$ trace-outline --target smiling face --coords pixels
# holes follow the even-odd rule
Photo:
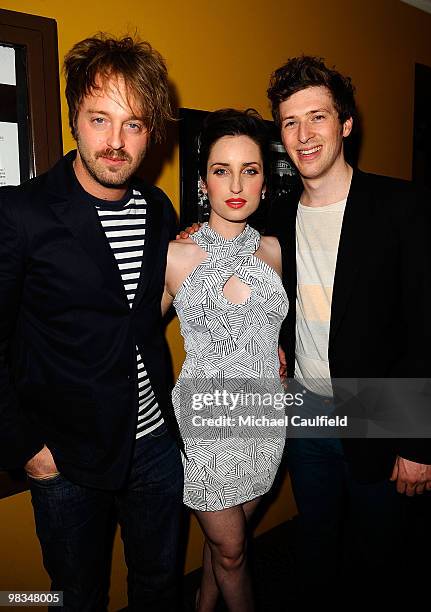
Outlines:
[[[236,136],[224,136],[216,141],[211,148],[208,159],[206,181],[202,183],[203,191],[207,193],[211,208],[209,223],[215,229],[230,223],[242,223],[258,208],[264,186],[263,162],[259,146],[250,137],[243,135]]]
[[[352,127],[351,117],[341,125],[329,90],[323,86],[312,86],[297,92],[281,103],[279,107],[282,140],[287,152],[303,179],[317,179],[329,174],[335,174],[345,163],[343,149],[343,139],[350,134]]]
[[[139,167],[145,155],[149,137],[143,117],[136,101],[128,94],[123,80],[119,78],[108,81],[103,87],[99,86],[83,99],[78,112],[76,123],[76,135],[78,151],[74,166],[77,178],[87,192],[100,198],[113,200],[121,198],[125,194],[129,180]]]

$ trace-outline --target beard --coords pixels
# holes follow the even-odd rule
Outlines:
[[[133,175],[139,167],[146,153],[145,147],[137,157],[133,158],[130,154],[122,150],[115,150],[107,147],[101,151],[94,152],[90,151],[80,138],[78,133],[76,140],[79,153],[83,165],[92,178],[98,183],[104,187],[111,188],[120,188],[126,186]],[[101,160],[105,157],[125,161],[118,167],[105,165]]]

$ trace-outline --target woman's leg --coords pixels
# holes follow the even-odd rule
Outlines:
[[[217,585],[212,567],[211,549],[210,548],[206,538],[205,540],[203,551],[202,575],[200,587],[197,593],[196,600],[196,612],[209,612],[215,609],[219,593],[219,590]]]
[[[202,612],[212,612],[215,608],[220,590],[222,593],[226,604],[231,612],[237,611],[246,612],[253,610],[252,594],[249,575],[246,564],[246,553],[247,523],[261,499],[257,498],[240,506],[215,512],[196,512],[197,516],[205,535],[205,541],[203,557],[203,569],[201,585],[197,601],[197,611]]]

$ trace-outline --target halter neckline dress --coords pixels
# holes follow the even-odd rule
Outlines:
[[[255,255],[260,243],[260,234],[248,225],[234,239],[225,239],[206,223],[190,238],[208,255],[181,284],[173,303],[177,312],[185,345],[186,358],[172,395],[175,412],[184,442],[186,455],[183,459],[185,481],[184,490],[184,503],[191,508],[204,511],[215,511],[241,504],[267,492],[272,484],[282,456],[285,442],[285,425],[254,427],[259,418],[284,418],[284,407],[250,405],[242,400],[250,393],[271,394],[284,393],[279,377],[278,340],[281,324],[287,313],[288,301],[281,279],[276,271]],[[223,293],[224,285],[234,275],[251,289],[248,296],[242,303],[232,303]],[[202,401],[209,392],[213,402]]]

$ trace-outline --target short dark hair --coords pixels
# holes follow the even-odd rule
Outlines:
[[[147,128],[156,142],[161,141],[165,133],[165,122],[173,119],[170,102],[167,68],[161,55],[148,42],[140,41],[129,36],[117,39],[100,32],[94,36],[76,43],[66,55],[64,61],[64,71],[66,79],[66,94],[69,110],[69,122],[73,137],[76,137],[76,120],[82,99],[98,87],[97,79],[101,79],[102,88],[112,78],[123,77],[128,95],[134,95],[141,106]]]
[[[268,130],[264,121],[258,112],[253,109],[247,109],[243,111],[228,108],[222,109],[209,113],[205,119],[203,125],[199,138],[199,174],[201,179],[206,180],[208,159],[213,145],[221,138],[225,136],[247,136],[257,144],[260,150],[263,163],[263,173],[266,180],[269,176],[269,160],[270,142]]]
[[[271,75],[270,83],[267,93],[271,104],[274,121],[280,126],[279,105],[297,92],[313,86],[325,86],[331,94],[341,124],[351,117],[356,119],[356,106],[353,86],[350,77],[344,76],[334,69],[327,68],[322,58],[303,55],[298,57],[291,58]]]

